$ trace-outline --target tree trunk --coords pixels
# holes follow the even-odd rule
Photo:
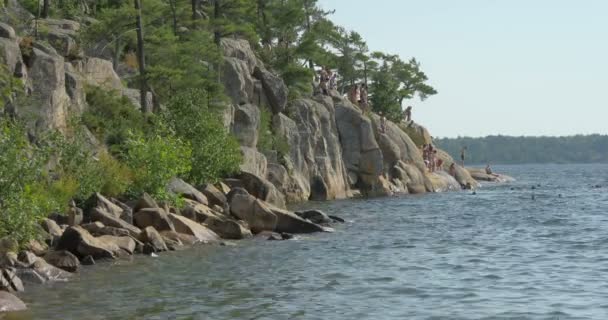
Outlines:
[[[197,0],[191,0],[192,19],[193,21],[197,20],[197,12],[199,1]]]
[[[171,0],[169,1],[172,17],[172,22],[173,32],[177,37],[177,27],[176,4],[176,0]]]
[[[214,41],[218,47],[220,46],[221,36],[221,31],[219,26],[217,22],[221,15],[221,5],[220,0],[214,0],[214,18],[215,22],[214,31]]]
[[[118,70],[118,65],[120,57],[121,49],[121,41],[120,37],[117,37],[115,40],[115,44],[113,60],[113,68],[114,70]]]
[[[134,0],[134,4],[137,14],[136,18],[137,36],[137,57],[139,66],[140,88],[140,99],[141,109],[142,113],[149,113],[147,102],[147,87],[146,80],[145,59],[144,48],[143,27],[141,13],[141,7],[140,0]]]
[[[42,18],[48,18],[50,7],[50,0],[44,0],[43,3]]]

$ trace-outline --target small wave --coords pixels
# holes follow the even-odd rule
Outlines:
[[[568,219],[558,218],[551,218],[553,219],[549,219],[541,223],[543,225],[548,226],[565,225],[568,223]]]
[[[392,282],[396,280],[395,278],[391,277],[376,277],[372,278],[366,278],[365,281],[372,282]]]
[[[430,271],[433,269],[429,268],[420,266],[408,266],[404,267],[400,267],[399,270],[400,271]]]
[[[418,295],[416,296],[423,295],[427,296],[426,295],[424,290],[419,289],[412,287],[402,287],[400,288],[396,288],[391,290],[392,293],[398,295]]]
[[[483,277],[483,278],[488,279],[495,280],[499,280],[503,278],[499,276],[494,274],[489,274],[484,276]]]

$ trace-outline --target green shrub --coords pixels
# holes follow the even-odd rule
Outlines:
[[[173,131],[184,141],[188,141],[192,147],[192,168],[184,177],[192,183],[198,185],[210,182],[216,182],[221,178],[237,172],[242,161],[239,145],[235,138],[227,132],[223,125],[219,112],[209,107],[207,103],[208,99],[205,93],[199,90],[188,90],[173,97],[166,111],[162,114],[162,118]]]
[[[258,129],[258,139],[257,148],[262,151],[269,151],[273,150],[276,151],[280,159],[289,154],[290,147],[288,142],[287,137],[274,133],[272,125],[272,113],[268,107],[264,106],[260,108],[260,126]]]
[[[102,181],[103,181],[100,191],[104,195],[112,197],[117,197],[125,193],[126,193],[133,181],[133,174],[129,168],[106,152],[104,152],[99,155],[99,164],[103,173]]]
[[[190,144],[170,134],[163,134],[157,133],[146,136],[139,134],[131,133],[125,142],[125,154],[123,155],[126,165],[133,171],[133,182],[130,186],[128,191],[130,196],[139,197],[145,192],[149,193],[153,198],[163,201],[169,201],[174,200],[167,191],[166,187],[171,178],[177,176],[190,172],[192,165],[192,148]]]
[[[39,229],[39,221],[57,206],[57,201],[49,197],[47,192],[40,193],[39,190],[47,190],[43,168],[49,157],[49,153],[46,148],[32,145],[27,140],[25,131],[22,125],[13,121],[0,118],[0,237],[9,236],[21,244],[37,236]]]
[[[106,143],[111,150],[119,146],[125,141],[128,131],[135,131],[142,132],[148,129],[149,126],[143,114],[136,109],[128,98],[121,96],[116,91],[108,91],[98,87],[88,86],[86,89],[86,97],[89,108],[82,114],[82,123],[95,135],[97,139]]]
[[[273,150],[273,144],[272,121],[272,114],[268,107],[262,106],[260,108],[260,123],[258,129],[258,136],[257,149],[264,151],[268,151]]]

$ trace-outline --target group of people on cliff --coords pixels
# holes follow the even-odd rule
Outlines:
[[[422,151],[423,159],[427,168],[429,172],[433,172],[441,168],[443,164],[443,160],[439,158],[438,159],[437,150],[432,144],[424,144],[422,148]]]

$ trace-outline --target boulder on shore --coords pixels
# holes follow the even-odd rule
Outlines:
[[[177,178],[173,178],[168,184],[167,188],[170,192],[174,194],[183,196],[185,198],[193,200],[205,205],[209,204],[208,200],[204,193],[201,192],[192,186],[181,179]]]
[[[219,240],[219,236],[215,233],[206,227],[188,218],[171,213],[169,213],[169,217],[175,227],[175,232],[182,233],[194,236],[197,240],[205,243],[210,242],[214,242]]]
[[[143,229],[138,240],[145,244],[155,252],[168,251],[168,248],[163,238],[154,227],[150,226]]]
[[[234,220],[224,217],[218,216],[213,217],[206,218],[204,225],[213,231],[217,234],[224,239],[230,239],[237,240],[241,239],[250,238],[252,235],[251,231],[246,228],[240,223]]]
[[[22,311],[27,309],[26,304],[14,295],[8,292],[0,291],[0,312],[9,312]]]
[[[44,258],[48,263],[54,266],[69,272],[73,273],[78,271],[80,267],[80,263],[77,257],[68,251],[64,250],[58,251],[51,251],[46,254]]]
[[[308,220],[316,224],[327,224],[332,222],[332,219],[326,214],[322,211],[318,210],[306,210],[308,211],[303,211],[295,212],[296,215],[303,219]]]
[[[277,224],[277,218],[269,208],[260,200],[248,194],[236,193],[231,195],[230,200],[230,205],[231,213],[237,218],[245,221],[250,226],[252,233],[258,233],[264,231],[273,231]]]
[[[136,212],[133,217],[136,226],[140,228],[145,228],[150,226],[154,227],[157,231],[175,231],[175,227],[172,221],[165,210],[160,208],[145,208]]]
[[[57,247],[58,250],[65,250],[69,251],[77,256],[82,257],[91,256],[96,259],[100,259],[107,258],[112,259],[118,256],[120,252],[120,248],[113,243],[106,242],[94,237],[85,229],[79,226],[71,226],[66,229],[59,241]]]

